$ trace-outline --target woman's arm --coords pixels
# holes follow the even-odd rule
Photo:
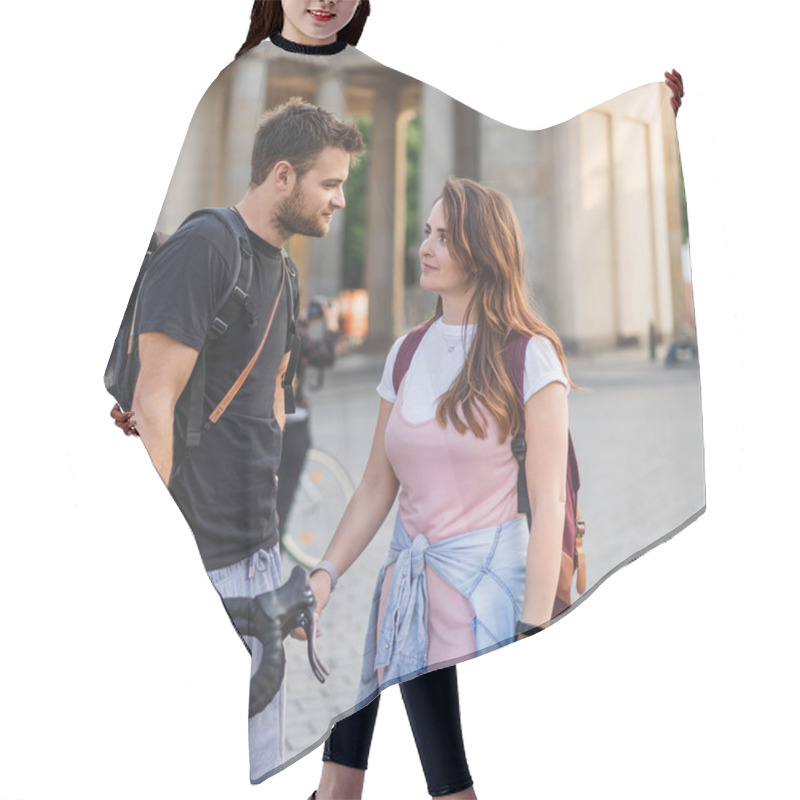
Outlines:
[[[527,484],[532,517],[531,532],[527,555],[525,596],[521,621],[533,626],[542,626],[551,619],[560,571],[566,497],[566,483],[568,440],[568,413],[566,388],[560,383],[550,383],[530,397],[525,406],[525,416],[527,452],[525,462]]]
[[[353,496],[350,500],[323,558],[333,563],[340,576],[354,563],[374,537],[389,512],[398,492],[399,484],[386,454],[384,444],[385,430],[393,405],[382,398],[370,454],[363,476]],[[311,575],[310,584],[317,601],[317,613],[321,612],[329,600],[331,589],[331,578],[327,572],[320,570]]]

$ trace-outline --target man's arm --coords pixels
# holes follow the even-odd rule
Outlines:
[[[137,429],[162,480],[168,487],[172,467],[173,451],[173,426],[175,405],[190,377],[198,356],[198,351],[162,333],[150,332],[139,335],[139,350],[140,368],[134,392],[132,407]]]

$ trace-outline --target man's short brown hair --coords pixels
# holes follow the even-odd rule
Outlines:
[[[311,168],[322,151],[328,147],[340,148],[352,156],[362,153],[364,148],[363,138],[359,130],[353,123],[342,120],[326,110],[295,97],[271,110],[262,119],[255,138],[251,164],[251,186],[260,186],[278,162],[287,161],[292,165],[299,179]]]

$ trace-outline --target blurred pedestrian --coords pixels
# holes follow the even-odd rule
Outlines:
[[[318,383],[321,384],[323,371],[331,367],[336,359],[336,348],[339,336],[339,321],[338,302],[314,297],[298,320],[297,331],[300,341],[300,352],[295,377],[294,388],[296,411],[287,415],[283,433],[282,455],[278,475],[277,509],[281,535],[284,534],[299,480],[304,465],[307,452],[311,446],[310,423],[310,407],[307,394],[308,388],[309,367],[319,370]]]

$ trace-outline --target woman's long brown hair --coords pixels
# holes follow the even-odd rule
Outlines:
[[[282,31],[284,22],[283,10],[280,0],[255,0],[250,16],[251,20],[250,27],[245,41],[236,54],[237,58],[264,40]],[[338,34],[338,39],[345,39],[349,44],[354,46],[358,43],[368,16],[370,12],[370,0],[361,0],[353,18]]]
[[[477,318],[475,335],[463,369],[440,401],[437,411],[437,421],[444,427],[449,420],[462,435],[468,428],[479,438],[486,438],[485,409],[498,422],[501,442],[521,429],[522,416],[517,391],[506,364],[505,350],[510,332],[547,337],[554,346],[565,375],[569,379],[562,345],[556,333],[534,314],[524,280],[524,247],[517,217],[510,200],[503,194],[468,179],[448,178],[441,194],[450,254],[466,273],[474,292],[465,312],[464,321]],[[433,320],[443,316],[442,302],[439,298]]]

